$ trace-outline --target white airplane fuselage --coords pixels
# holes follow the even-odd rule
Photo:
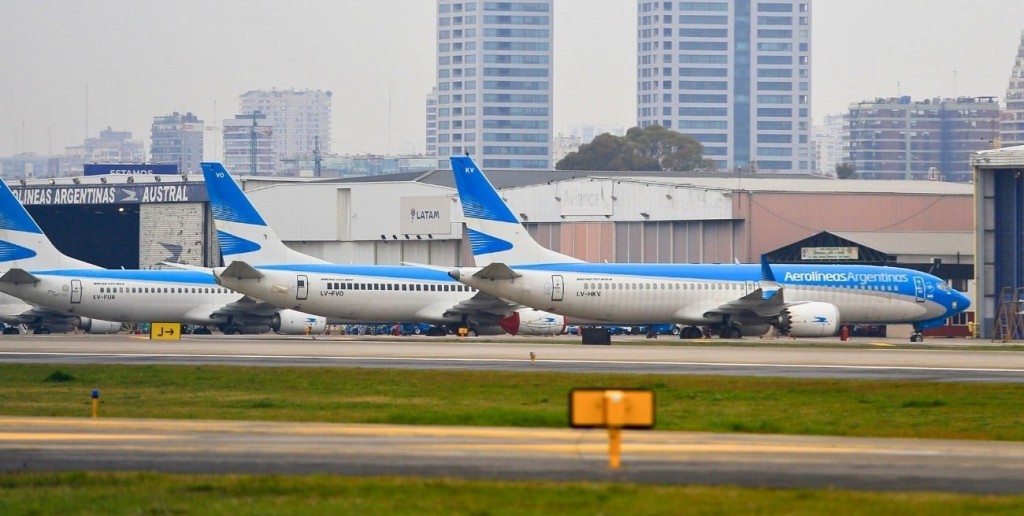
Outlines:
[[[187,271],[83,270],[66,270],[57,272],[36,271],[31,273],[40,280],[34,283],[0,283],[0,290],[32,303],[68,313],[92,318],[125,322],[177,322],[206,325],[224,322],[224,318],[210,317],[221,307],[241,299],[243,295],[216,284],[210,274]]]
[[[520,277],[494,280],[472,276],[479,268],[462,268],[458,273],[460,281],[493,295],[577,320],[648,323],[669,322],[697,325],[720,322],[721,316],[706,317],[705,313],[755,291],[762,286],[757,265],[697,265],[556,264],[549,266],[512,267]],[[945,315],[957,295],[924,275],[906,274],[906,270],[899,270],[889,278],[875,277],[867,282],[795,283],[780,282],[786,303],[812,302],[832,304],[839,308],[840,322],[910,322],[931,320]],[[773,265],[776,276],[781,277],[792,271],[801,272],[800,266]],[[860,268],[861,274],[884,273],[884,268]],[[707,273],[719,268],[712,275],[695,273],[702,266]],[[631,269],[633,274],[616,273]]]
[[[334,321],[367,322],[417,321],[437,324],[461,322],[462,316],[457,313],[451,313],[449,309],[470,299],[477,291],[453,280],[444,273],[397,266],[391,267],[380,266],[376,274],[355,274],[341,269],[370,269],[375,266],[345,266],[323,265],[301,270],[279,270],[258,268],[263,277],[256,279],[242,279],[222,274],[223,269],[216,269],[216,274],[221,285],[284,309],[292,309],[329,318]],[[321,272],[314,269],[330,269]]]

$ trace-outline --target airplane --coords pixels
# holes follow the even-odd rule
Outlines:
[[[64,255],[49,240],[4,182],[0,179],[0,266],[7,269],[0,277],[0,291],[45,309],[49,313],[86,326],[87,321],[101,329],[103,320],[120,327],[120,322],[178,322],[202,326],[195,333],[210,333],[206,326],[215,326],[225,333],[255,333],[270,330],[290,334],[322,333],[326,326],[326,319],[290,310],[282,310],[219,286],[209,272],[189,270],[108,270]]]
[[[426,335],[439,336],[461,329],[478,335],[487,334],[550,335],[564,332],[565,318],[508,302],[459,283],[447,275],[447,269],[437,270],[425,267],[374,265],[343,265],[331,263],[288,248],[261,216],[221,163],[203,162],[202,166],[225,267],[215,268],[214,274],[219,284],[277,306],[324,316],[331,320],[353,323],[420,322],[433,324]]]
[[[943,325],[947,318],[968,308],[970,300],[933,275],[905,268],[862,265],[769,265],[764,256],[759,264],[688,264],[588,263],[543,247],[529,235],[518,217],[510,210],[491,183],[469,156],[454,156],[450,158],[476,266],[451,269],[449,274],[460,282],[502,298],[583,322],[677,323],[684,325],[680,338],[700,338],[702,325],[724,338],[734,339],[747,335],[763,335],[772,327],[791,337],[820,337],[836,335],[843,325],[855,323],[913,324],[912,342],[921,342],[923,329]]]

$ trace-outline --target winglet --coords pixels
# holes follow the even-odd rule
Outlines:
[[[763,298],[767,300],[775,297],[777,293],[781,293],[781,288],[776,280],[775,276],[768,261],[768,258],[766,254],[761,254],[761,279],[760,283],[763,290]],[[782,299],[780,295],[778,299]]]
[[[761,254],[761,281],[766,282],[776,282],[775,276],[772,271],[766,254]]]

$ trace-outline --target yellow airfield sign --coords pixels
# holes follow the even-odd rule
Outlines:
[[[181,334],[181,323],[151,323],[150,334],[150,340],[180,340]]]

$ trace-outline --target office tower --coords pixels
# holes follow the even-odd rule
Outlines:
[[[183,115],[177,112],[167,115],[154,117],[151,133],[151,141],[150,162],[155,163],[177,164],[180,173],[201,173],[200,164],[203,158],[204,122],[191,112],[187,112]]]
[[[979,97],[939,98],[914,101],[907,95],[899,98],[879,99],[851,104],[847,116],[847,153],[849,161],[856,167],[857,177],[864,179],[927,179],[966,182],[971,180],[970,154],[989,148],[999,132],[1000,107],[996,97]]]
[[[437,152],[439,168],[448,168],[448,155],[470,153],[484,169],[551,169],[553,56],[553,0],[493,2],[438,0],[437,23]]]
[[[240,112],[244,115],[258,111],[265,115],[267,124],[273,127],[274,153],[275,161],[273,170],[277,172],[281,160],[293,160],[313,157],[317,136],[319,139],[320,153],[331,154],[331,92],[318,90],[250,90],[240,96]]]
[[[274,136],[275,129],[268,121],[266,115],[259,111],[248,114],[237,115],[232,119],[223,120],[224,156],[224,166],[230,172],[237,175],[275,175],[279,155],[276,150]]]
[[[1008,86],[1005,101],[1005,109],[1003,116],[1000,134],[1001,146],[1024,145],[1024,31],[1021,31],[1021,38]]]
[[[638,53],[637,76],[638,125],[645,127],[656,124],[687,134],[703,143],[705,158],[712,159],[718,169],[767,172],[810,172],[815,169],[810,138],[810,99],[811,91],[810,34],[811,12],[809,0],[769,1],[747,0],[685,2],[638,0]]]
[[[425,156],[437,157],[437,102],[438,96],[436,87],[433,87],[431,93],[426,96],[426,124],[425,129],[426,139]]]

